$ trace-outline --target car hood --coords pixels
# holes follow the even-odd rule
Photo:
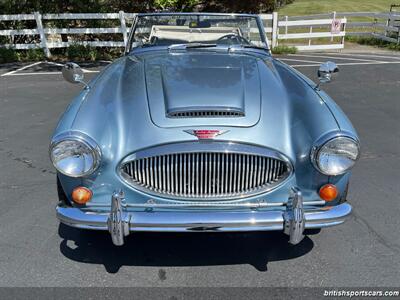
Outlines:
[[[257,123],[260,117],[260,105],[261,101],[260,80],[256,59],[248,56],[226,55],[218,55],[206,53],[176,53],[172,55],[162,55],[152,56],[145,59],[145,74],[150,113],[153,121],[157,126],[166,127],[186,126],[189,121],[191,125],[216,125],[249,127]],[[193,118],[193,112],[203,117]]]
[[[294,161],[300,157],[307,159],[312,144],[322,135],[338,129],[336,121],[325,103],[319,96],[294,70],[282,63],[267,56],[238,53],[187,52],[177,54],[173,53],[150,51],[150,53],[134,56],[130,55],[121,58],[109,66],[91,83],[91,89],[83,92],[71,106],[60,122],[55,134],[69,130],[81,131],[91,137],[100,145],[106,163],[116,164],[129,154],[141,149],[163,144],[192,141],[197,141],[196,137],[187,133],[189,129],[209,129],[224,130],[224,134],[217,137],[216,140],[260,145],[280,151]],[[225,109],[230,108],[244,111],[244,117],[168,118],[170,110],[199,108]]]

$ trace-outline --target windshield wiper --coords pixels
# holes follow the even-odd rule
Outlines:
[[[216,47],[217,45],[218,44],[214,44],[198,43],[188,43],[190,44],[186,44],[186,48],[199,48]]]
[[[251,44],[237,44],[235,45],[231,45],[228,47],[228,51],[243,51],[243,49],[249,48],[254,49],[258,49],[266,51],[269,51],[270,49],[264,46],[259,46]]]
[[[270,49],[264,46],[259,46],[251,44],[247,44],[249,45],[242,45],[243,48],[247,48],[258,49],[262,50],[269,51]]]
[[[186,44],[175,44],[168,47],[168,50],[181,50],[197,48],[205,48],[214,47],[218,46],[216,44],[202,43],[188,43]]]

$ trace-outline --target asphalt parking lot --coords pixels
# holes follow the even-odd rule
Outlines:
[[[341,71],[337,80],[323,87],[337,102],[352,121],[360,136],[362,144],[362,155],[353,172],[348,200],[354,206],[354,213],[344,225],[324,230],[319,234],[306,237],[300,244],[294,247],[287,244],[287,237],[277,232],[234,234],[174,234],[138,233],[130,236],[126,244],[119,248],[113,246],[108,233],[94,232],[81,233],[77,230],[60,225],[55,216],[54,207],[57,201],[55,172],[48,158],[49,138],[60,116],[80,87],[65,82],[60,74],[60,65],[51,63],[0,65],[0,286],[268,286],[344,286],[349,287],[398,286],[400,281],[400,217],[400,57],[392,54],[309,53],[279,57],[283,61],[295,67],[315,81],[317,66],[328,59],[337,62]],[[88,78],[95,75],[107,62],[84,65]]]

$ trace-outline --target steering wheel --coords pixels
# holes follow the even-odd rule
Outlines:
[[[246,44],[246,45],[250,44],[248,40],[243,37],[239,35],[234,33],[230,33],[221,37],[217,40],[217,44],[226,44],[230,45],[237,44]]]

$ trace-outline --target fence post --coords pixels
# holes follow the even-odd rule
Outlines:
[[[336,11],[333,11],[333,20],[337,19],[336,18]],[[332,35],[331,40],[331,42],[333,42],[333,38],[334,39]]]
[[[120,25],[123,36],[123,38],[125,46],[127,45],[128,38],[126,24],[124,13],[123,11],[119,11],[119,13]]]
[[[344,21],[342,30],[344,33],[344,35],[342,37],[341,42],[343,46],[344,49],[345,38],[346,32],[347,19],[348,18],[344,17]]]
[[[390,11],[389,13],[389,17],[386,21],[386,26],[389,26],[390,24],[391,18],[392,16]],[[388,34],[388,32],[386,28],[385,27],[384,35],[387,36]]]
[[[285,16],[285,23],[286,21],[285,26],[285,35],[289,34],[288,33],[288,28],[287,24],[288,20],[288,16]]]
[[[38,32],[39,32],[41,44],[41,47],[44,51],[45,55],[47,58],[51,57],[51,54],[47,45],[46,35],[45,35],[42,22],[42,15],[38,12],[34,12],[34,16],[36,21],[37,27]]]
[[[278,27],[278,14],[277,12],[273,12],[272,25],[272,45],[272,49],[279,45],[277,43]]]

